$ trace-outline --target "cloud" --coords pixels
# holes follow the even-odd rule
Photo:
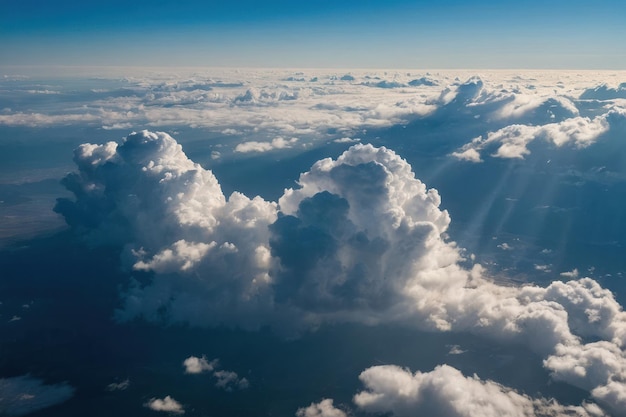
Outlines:
[[[413,86],[436,86],[438,85],[437,81],[429,77],[420,77],[422,78],[414,79],[408,82],[408,85]]]
[[[542,139],[558,147],[570,144],[576,148],[584,148],[592,144],[609,131],[612,127],[617,127],[623,124],[626,117],[626,111],[616,108],[607,113],[593,118],[583,117],[568,118],[558,123],[551,123],[543,125],[520,125],[516,124],[507,126],[494,132],[489,132],[486,137],[478,137],[451,154],[458,159],[481,163],[481,154],[486,151],[493,150],[491,156],[502,158],[515,158],[522,159],[531,153],[527,146],[536,139]]]
[[[79,174],[69,174],[63,183],[77,195],[76,201],[60,199],[56,208],[76,230],[84,230],[86,239],[93,243],[114,243],[126,248],[123,258],[127,267],[139,271],[152,271],[157,273],[150,286],[131,285],[125,297],[125,309],[118,314],[119,318],[141,316],[157,321],[164,310],[170,313],[169,320],[189,320],[206,324],[209,317],[217,324],[222,316],[210,310],[222,311],[230,303],[234,315],[268,305],[269,235],[268,226],[276,220],[276,204],[264,201],[259,197],[252,199],[235,192],[227,200],[213,174],[188,159],[174,139],[164,133],[133,133],[120,144],[83,145],[74,152]],[[197,271],[205,271],[199,280]],[[255,315],[247,313],[252,320]]]
[[[115,243],[126,248],[122,259],[129,269],[148,274],[133,282],[122,294],[124,307],[116,314],[119,319],[145,318],[156,322],[182,322],[200,325],[236,325],[251,329],[270,324],[276,331],[297,332],[327,323],[352,322],[368,324],[393,323],[430,330],[468,332],[499,342],[523,344],[539,355],[552,377],[589,391],[592,397],[618,415],[623,408],[626,389],[626,359],[622,351],[626,343],[626,315],[611,293],[589,277],[545,285],[504,286],[493,282],[480,265],[467,266],[459,248],[446,236],[451,216],[440,207],[440,195],[416,178],[409,164],[391,150],[357,143],[336,159],[321,159],[299,178],[297,188],[287,189],[277,203],[248,197],[236,192],[226,199],[214,175],[188,159],[174,139],[165,133],[132,133],[121,144],[83,145],[74,153],[79,172],[67,176],[63,183],[76,195],[75,201],[60,200],[56,210],[91,242]],[[227,370],[214,375],[227,387],[239,377]]]
[[[567,278],[578,278],[579,274],[578,268],[577,270],[576,268],[571,271],[568,271],[560,273],[561,276]]]
[[[130,385],[130,379],[126,379],[118,383],[115,382],[110,384],[106,387],[107,391],[122,391],[127,389]]]
[[[344,138],[341,138],[333,140],[333,142],[338,143],[353,143],[358,142],[361,140],[357,138],[342,137]]]
[[[354,396],[354,403],[366,412],[379,413],[391,413],[397,417],[424,415],[459,417],[500,417],[504,416],[521,417],[576,415],[581,416],[604,416],[602,410],[594,404],[584,404],[580,406],[570,406],[562,405],[553,400],[535,399],[489,380],[483,381],[477,376],[467,377],[451,366],[443,365],[436,367],[433,371],[412,373],[405,369],[392,365],[369,367],[359,377],[366,389]]]
[[[191,356],[184,360],[183,365],[185,368],[185,373],[190,374],[197,374],[205,372],[210,372],[214,370],[217,366],[219,362],[215,359],[209,362],[204,356],[198,357]]]
[[[184,407],[177,401],[168,395],[164,399],[153,398],[144,404],[144,406],[152,410],[166,412],[174,414],[184,414],[185,412]]]
[[[249,381],[245,378],[239,378],[238,374],[232,371],[221,370],[213,373],[213,375],[217,380],[215,386],[223,389],[227,391],[231,391],[235,389],[247,389],[249,386]]]
[[[296,413],[296,417],[347,417],[346,413],[340,409],[334,407],[332,399],[324,399],[318,403],[312,403],[308,407],[304,408],[299,408]]]
[[[586,89],[580,96],[580,99],[589,100],[587,99],[603,100],[626,99],[626,83],[620,83],[616,88],[612,88],[605,84],[602,84],[593,88]]]
[[[219,366],[219,360],[215,359],[209,362],[204,356],[198,357],[191,356],[184,360],[183,364],[186,374],[200,374],[206,372],[211,372],[213,377],[216,379],[215,386],[229,392],[236,389],[239,390],[247,389],[249,386],[249,381],[245,378],[240,378],[236,372],[225,370],[216,370]]]
[[[298,142],[298,138],[292,138],[286,141],[283,137],[278,137],[269,142],[265,142],[251,141],[245,142],[238,144],[235,148],[235,152],[245,153],[256,152],[266,152],[277,149],[281,149],[290,148],[297,142]]]
[[[65,383],[50,385],[45,385],[42,380],[26,375],[8,378],[0,378],[0,415],[15,416],[25,415],[69,400],[74,394],[74,388]]]

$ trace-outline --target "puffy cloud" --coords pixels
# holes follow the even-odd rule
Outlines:
[[[45,385],[42,380],[26,375],[8,378],[0,378],[0,415],[13,416],[19,416],[28,414],[69,400],[74,395],[74,388],[65,383],[50,385]]]
[[[307,172],[300,176],[298,189],[287,189],[279,201],[282,215],[270,228],[272,253],[280,262],[280,267],[274,274],[277,300],[314,311],[330,320],[355,320],[357,316],[370,323],[409,313],[414,310],[414,301],[405,290],[418,273],[423,277],[441,275],[442,279],[458,270],[456,264],[460,257],[454,244],[444,241],[444,235],[450,220],[448,213],[439,209],[440,198],[436,190],[429,189],[415,177],[409,164],[390,150],[369,145],[354,145],[336,160],[326,159],[319,161]]]
[[[69,224],[85,232],[91,242],[115,243],[127,246],[124,257],[128,266],[139,271],[153,271],[158,273],[150,286],[143,286],[138,282],[127,290],[125,308],[120,317],[144,316],[156,320],[164,309],[171,313],[171,320],[189,320],[201,322],[218,322],[219,318],[214,313],[230,303],[235,315],[239,314],[238,306],[268,305],[269,231],[267,226],[276,220],[276,205],[258,198],[250,199],[239,193],[234,193],[226,200],[214,175],[188,159],[174,139],[164,133],[153,134],[145,131],[129,135],[122,144],[83,145],[76,150],[74,157],[80,172],[66,176],[64,183],[77,197],[76,201],[60,199],[55,209],[64,215]],[[198,270],[211,271],[208,275],[197,276]]]
[[[601,416],[605,414],[594,404],[585,404],[581,406],[564,406],[553,400],[535,399],[489,380],[483,381],[477,376],[467,377],[453,367],[446,365],[436,367],[433,371],[423,373],[418,371],[414,374],[407,370],[393,365],[370,367],[359,376],[366,389],[355,395],[354,402],[360,408],[368,412],[383,413],[390,413],[398,417],[421,415],[431,415],[457,417],[481,417],[498,416],[523,417],[572,415],[581,416]]]
[[[211,362],[207,361],[206,357],[197,357],[191,356],[184,360],[183,365],[185,368],[185,373],[190,374],[197,374],[205,372],[211,372],[217,367],[218,363],[217,359],[212,360]]]
[[[551,143],[558,147],[570,144],[577,148],[583,148],[589,146],[610,130],[612,126],[617,127],[624,123],[626,112],[618,107],[604,114],[591,119],[587,117],[577,117],[569,118],[557,123],[551,123],[543,125],[522,125],[516,124],[507,126],[494,132],[489,132],[485,138],[481,137],[476,138],[452,154],[455,158],[476,162],[481,162],[481,151],[494,149],[492,156],[503,158],[523,158],[531,152],[528,148],[529,143],[537,139],[542,139]]]
[[[292,147],[298,140],[298,138],[292,138],[288,140],[281,137],[277,137],[270,142],[265,142],[251,141],[245,142],[238,144],[235,148],[235,152],[245,153],[254,152],[267,152],[276,149],[283,149]]]
[[[205,356],[199,357],[191,356],[184,360],[183,364],[186,374],[200,374],[206,372],[211,372],[212,376],[216,379],[215,386],[226,391],[232,391],[236,389],[240,390],[249,388],[249,381],[245,378],[240,378],[236,372],[227,370],[218,370],[219,364],[219,360],[215,359],[209,362]]]
[[[162,399],[157,398],[153,398],[144,404],[144,406],[152,410],[157,411],[161,411],[170,413],[175,414],[184,414],[185,412],[184,407],[177,401],[169,395]]]
[[[324,399],[318,403],[312,403],[307,407],[298,409],[296,413],[296,417],[347,417],[346,413],[340,409],[334,407],[332,399]]]
[[[593,88],[586,89],[580,96],[580,99],[610,100],[617,99],[626,99],[626,83],[621,83],[615,88],[611,88],[606,84],[602,84]]]

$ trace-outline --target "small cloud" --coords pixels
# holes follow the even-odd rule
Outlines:
[[[472,148],[469,148],[461,152],[454,152],[450,155],[452,156],[460,160],[461,160],[478,163],[483,162],[480,156],[480,154],[477,150]]]
[[[106,390],[109,391],[122,391],[127,389],[130,385],[130,381],[131,380],[127,379],[116,384],[115,382],[108,385],[107,384]]]
[[[577,268],[575,268],[571,271],[563,272],[560,273],[560,276],[568,278],[574,278],[572,279],[578,278],[579,274],[579,272]]]
[[[9,323],[12,322],[18,321],[22,319],[20,318],[22,317],[15,315],[9,320],[8,321]]]
[[[265,142],[251,141],[245,142],[238,144],[235,148],[235,152],[245,153],[254,152],[267,152],[276,149],[283,149],[292,147],[298,140],[298,138],[294,138],[287,140],[281,137],[277,137],[270,142]]]
[[[535,264],[534,266],[535,270],[539,271],[546,272],[546,273],[551,272],[550,266],[549,265],[545,265]]]
[[[212,151],[211,154],[211,159],[214,160],[219,159],[221,157],[221,153],[218,151]]]
[[[311,403],[308,407],[304,408],[299,408],[296,413],[296,417],[347,417],[347,414],[343,411],[333,406],[333,399],[324,399],[318,403]]]
[[[218,365],[219,361],[215,359],[209,362],[205,356],[199,357],[190,356],[182,363],[185,368],[185,373],[190,374],[198,374],[206,371],[207,372],[213,371]]]
[[[163,399],[153,398],[143,405],[155,411],[159,411],[168,412],[174,414],[184,414],[185,412],[183,406],[177,401],[168,395]]]
[[[506,251],[513,250],[513,247],[508,244],[505,242],[496,246],[501,249]]]
[[[227,391],[231,391],[234,389],[247,389],[249,386],[249,381],[245,378],[239,378],[237,373],[230,371],[222,370],[224,371],[217,371],[213,374],[217,379],[215,386],[223,389]]]
[[[344,138],[339,138],[332,141],[335,143],[353,143],[358,142],[361,140],[357,138],[342,137]]]
[[[448,354],[451,355],[459,355],[467,352],[466,350],[460,349],[462,348],[458,345],[451,345]]]

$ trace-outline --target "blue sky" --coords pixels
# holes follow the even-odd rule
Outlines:
[[[18,2],[2,0],[3,13],[0,17],[0,61],[5,65],[107,65],[296,67],[432,68],[528,68],[621,69],[626,67],[626,4],[615,0],[593,2],[573,1],[545,1],[507,2],[446,0],[437,2],[397,0],[387,1],[327,1],[305,2],[282,0],[261,2],[249,0],[223,1],[62,1],[25,0]]]

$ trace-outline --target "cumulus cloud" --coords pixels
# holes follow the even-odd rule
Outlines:
[[[354,402],[360,408],[368,412],[381,413],[390,413],[398,417],[421,415],[460,417],[500,417],[504,416],[517,417],[554,416],[572,415],[581,416],[604,416],[604,412],[594,404],[584,404],[580,406],[570,406],[562,405],[553,400],[535,399],[489,380],[485,381],[476,376],[466,377],[459,370],[447,365],[440,365],[430,372],[419,372],[412,373],[406,369],[391,365],[367,368],[359,377],[366,389],[355,395]]]
[[[224,370],[220,370],[213,373],[213,375],[217,380],[215,384],[216,387],[221,388],[227,391],[231,391],[235,389],[247,389],[249,386],[249,381],[245,378],[240,378],[236,372]]]
[[[207,372],[211,372],[212,376],[216,379],[215,386],[224,390],[229,391],[245,389],[249,388],[249,381],[245,378],[240,378],[236,372],[225,370],[218,370],[219,364],[219,360],[215,359],[209,362],[205,356],[199,357],[191,356],[184,360],[183,364],[186,374],[199,374]]]
[[[60,199],[56,207],[76,229],[85,231],[86,238],[93,243],[115,243],[126,247],[124,258],[127,266],[138,271],[151,271],[157,273],[150,286],[144,286],[137,282],[128,289],[124,311],[119,313],[120,318],[142,316],[152,320],[163,319],[163,310],[169,313],[168,319],[207,323],[229,318],[215,314],[230,303],[234,316],[247,309],[258,310],[259,305],[268,305],[269,236],[268,226],[276,220],[276,205],[257,197],[252,199],[235,192],[227,200],[213,174],[188,159],[174,139],[164,133],[139,132],[131,135],[121,144],[83,145],[76,150],[74,157],[80,172],[66,176],[64,184],[77,195],[76,201]],[[201,270],[210,272],[197,275]]]
[[[296,413],[296,417],[347,417],[347,414],[342,410],[334,407],[332,399],[324,399],[318,403],[312,403],[307,407],[298,409]]]
[[[297,141],[298,143],[298,138],[292,138],[288,140],[281,137],[277,137],[270,142],[265,142],[251,141],[245,142],[238,144],[235,148],[235,152],[245,153],[254,152],[266,152],[277,149],[283,149],[292,147]]]
[[[580,99],[610,100],[617,99],[626,99],[626,83],[620,83],[617,87],[613,88],[610,87],[606,84],[602,84],[593,88],[586,89],[580,96]]]
[[[227,200],[213,174],[188,159],[174,139],[163,133],[140,132],[131,135],[120,144],[83,145],[74,153],[79,172],[67,176],[63,183],[76,195],[75,201],[60,200],[57,209],[77,231],[82,231],[90,242],[112,242],[125,246],[123,260],[129,268],[150,274],[135,282],[123,293],[124,307],[117,313],[120,319],[143,317],[151,321],[182,322],[205,325],[232,324],[253,328],[268,324],[277,328],[312,328],[325,322],[396,323],[433,330],[469,332],[495,340],[526,345],[544,359],[543,365],[555,378],[587,390],[599,402],[619,416],[626,390],[626,359],[622,351],[626,343],[626,315],[611,293],[589,278],[553,282],[545,287],[526,285],[519,287],[498,285],[487,277],[481,266],[463,267],[461,252],[446,234],[451,218],[440,206],[440,194],[415,178],[410,165],[391,150],[357,143],[336,159],[320,160],[299,177],[298,188],[287,189],[276,204],[234,192]],[[213,373],[227,387],[239,380],[237,375],[226,370]]]
[[[74,394],[74,388],[65,383],[50,385],[46,385],[42,380],[26,375],[8,378],[0,378],[0,415],[15,416],[22,416],[69,400]]]
[[[204,356],[198,357],[191,356],[184,360],[183,365],[185,368],[185,373],[192,374],[197,374],[205,372],[210,372],[214,370],[217,366],[219,362],[217,359],[215,359],[209,362]]]
[[[157,398],[153,398],[144,404],[144,406],[152,410],[157,411],[167,412],[173,414],[179,414],[181,415],[185,413],[184,407],[177,401],[169,395],[162,399]]]
[[[494,132],[489,132],[485,138],[481,137],[476,138],[452,154],[455,158],[476,162],[481,162],[481,152],[493,150],[492,156],[502,158],[517,158],[521,159],[531,153],[527,146],[536,139],[542,139],[558,147],[568,144],[578,148],[583,148],[592,144],[611,129],[611,125],[616,126],[624,123],[626,116],[626,111],[616,108],[604,114],[593,118],[583,117],[575,117],[566,119],[558,123],[551,123],[543,125],[522,125],[516,124],[507,126]]]

